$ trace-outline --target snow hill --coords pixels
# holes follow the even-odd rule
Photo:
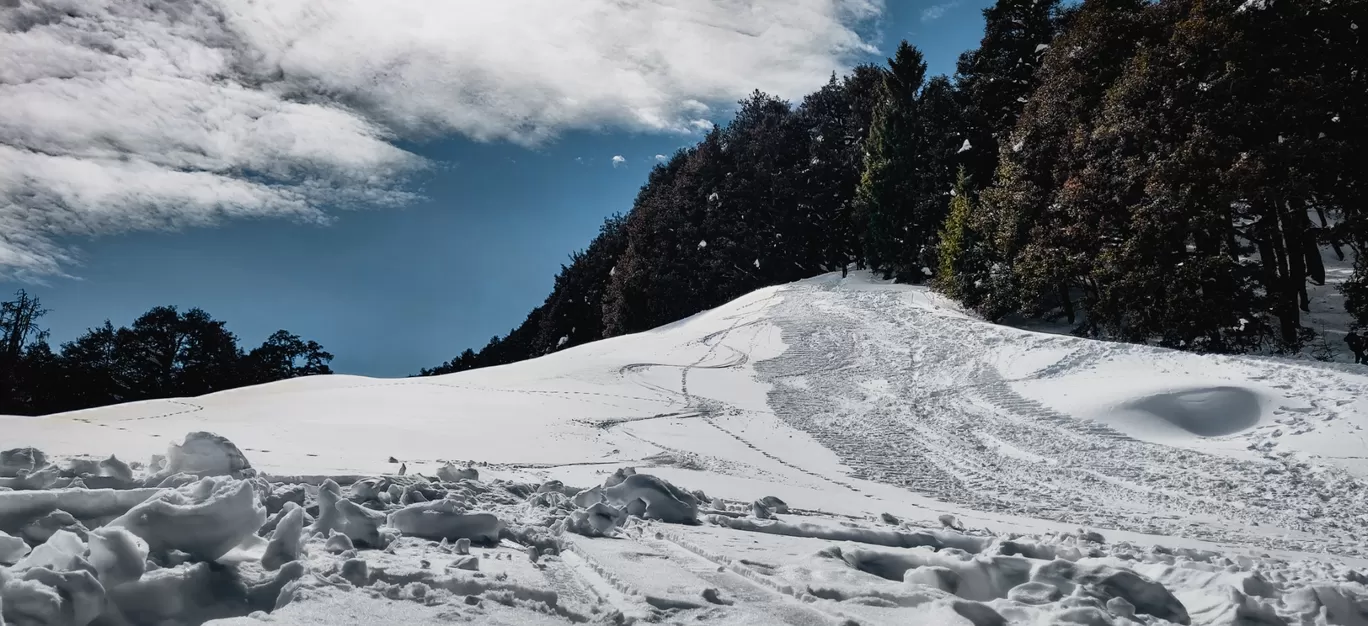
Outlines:
[[[1024,331],[977,321],[924,289],[832,275],[768,289],[654,331],[596,342],[527,362],[439,377],[391,380],[344,376],[310,377],[186,399],[142,402],[38,418],[0,418],[0,450],[31,445],[61,470],[35,486],[38,464],[0,479],[0,531],[21,538],[24,511],[90,508],[88,529],[104,522],[161,569],[111,581],[96,575],[112,610],[80,622],[80,593],[64,591],[52,610],[68,623],[325,623],[546,623],[651,621],[714,624],[986,624],[1019,623],[1368,624],[1368,488],[1368,375],[1355,366],[1251,357],[1215,357]],[[176,469],[160,458],[128,473],[99,459],[147,460],[196,431],[210,431],[234,443],[256,472],[191,472],[175,490],[115,498],[55,489],[76,480],[156,486]],[[152,494],[187,510],[204,507],[206,526],[249,525],[228,552],[156,539],[167,527],[139,531],[126,509]],[[37,566],[33,560],[0,570],[4,616],[18,624],[23,593],[8,591]],[[83,543],[28,540],[29,559],[55,542],[92,562],[110,539],[90,531]],[[202,560],[228,564],[244,597],[227,604]],[[228,504],[238,483],[254,485],[259,503]],[[298,564],[269,569],[262,557],[282,551]],[[475,540],[467,555],[454,539]]]

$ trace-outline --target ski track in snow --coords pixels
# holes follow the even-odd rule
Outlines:
[[[938,499],[975,508],[1077,524],[1272,548],[1359,554],[1361,526],[1354,518],[1367,513],[1361,481],[1331,469],[1313,478],[1304,462],[1271,454],[1259,460],[1247,460],[1135,440],[1105,425],[1060,413],[1015,392],[1014,381],[1062,377],[1110,357],[1149,348],[1041,335],[1033,341],[1070,346],[1069,355],[1018,380],[1005,380],[994,367],[996,348],[1021,333],[909,303],[907,292],[838,290],[819,284],[787,287],[809,292],[778,304],[772,314],[789,347],[782,355],[757,366],[762,379],[776,384],[768,399],[779,417],[814,436],[855,470],[855,477],[896,484]],[[983,434],[1044,463],[982,445],[974,435]],[[1322,382],[1293,368],[1298,380],[1282,387],[1315,390]],[[1324,486],[1332,480],[1348,481],[1358,493],[1335,493]],[[1257,531],[1259,524],[1302,535],[1296,539]],[[804,377],[802,389],[782,383],[790,377]]]

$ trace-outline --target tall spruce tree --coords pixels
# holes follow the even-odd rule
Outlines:
[[[957,64],[956,82],[967,122],[971,149],[963,156],[970,182],[975,189],[983,189],[991,184],[998,157],[1000,145],[1014,128],[1024,105],[1037,86],[1035,71],[1056,32],[1060,0],[998,0],[994,5],[983,10],[985,29],[979,48],[961,54]]]
[[[1142,0],[1087,0],[1072,12],[1068,27],[1044,53],[1033,80],[1038,83],[1001,151],[995,185],[983,193],[983,208],[977,228],[992,235],[995,254],[1010,270],[1012,279],[990,283],[993,289],[1006,289],[1010,293],[996,293],[989,301],[1016,303],[1012,306],[1030,314],[1058,311],[1072,323],[1076,322],[1073,291],[1090,286],[1082,277],[1109,240],[1106,231],[1120,211],[1105,194],[1088,193],[1091,183],[1107,182],[1098,164],[1109,155],[1088,153],[1096,114],[1105,95],[1134,54],[1145,33]]]
[[[937,76],[928,81],[917,98],[917,112],[919,155],[920,166],[916,173],[913,210],[920,240],[912,243],[922,251],[917,260],[919,267],[935,271],[939,266],[937,255],[938,228],[945,222],[951,199],[951,194],[961,169],[960,156],[965,153],[963,146],[966,136],[953,85],[947,77]]]
[[[798,110],[796,123],[808,134],[808,162],[801,168],[800,185],[816,229],[821,232],[822,269],[846,271],[850,264],[860,258],[859,239],[853,214],[854,195],[862,172],[864,144],[872,122],[874,105],[882,79],[882,70],[872,64],[855,67],[850,75],[838,81],[834,74],[826,86],[805,98]]]
[[[926,66],[920,51],[903,40],[886,70],[865,150],[864,168],[855,201],[857,219],[863,223],[863,246],[865,257],[870,267],[890,277],[918,280],[921,274],[918,262],[928,225],[917,220],[917,177],[924,163],[916,97],[924,82]]]

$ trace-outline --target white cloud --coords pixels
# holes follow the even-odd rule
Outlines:
[[[413,198],[404,191],[405,176],[427,165],[394,141],[459,134],[478,140],[536,145],[568,129],[618,129],[682,133],[709,127],[710,104],[729,103],[757,88],[790,98],[797,98],[870,50],[853,26],[882,12],[883,0],[505,0],[487,2],[334,0],[6,0],[0,14],[0,236],[0,276],[60,273],[71,257],[58,238],[206,224],[242,216],[285,216],[313,220],[327,219],[323,208],[401,204]]]
[[[663,162],[668,160],[668,156],[667,158],[666,155],[660,154],[656,154],[654,158],[658,162]]]
[[[620,166],[625,165],[626,159],[620,155],[616,155],[611,158],[612,167],[616,168]]]
[[[922,11],[921,18],[921,22],[928,22],[936,20],[942,17],[948,11],[961,5],[961,0],[951,0],[951,1],[929,7]]]

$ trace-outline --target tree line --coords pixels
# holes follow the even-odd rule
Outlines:
[[[1355,254],[1354,271],[1342,287],[1347,308],[1358,324],[1368,324],[1368,217],[1364,210],[1368,48],[1359,35],[1368,24],[1368,0],[1087,0],[1064,8],[1058,0],[1002,0],[984,10],[985,28],[979,47],[960,56],[954,77],[927,77],[922,53],[904,40],[886,66],[862,65],[794,104],[757,92],[741,102],[734,119],[653,169],[628,213],[607,218],[596,238],[561,267],[550,295],[515,329],[420,375],[431,375],[514,362],[606,337],[649,329],[724,303],[749,291],[855,265],[907,283],[929,283],[993,321],[1023,315],[1069,321],[1078,335],[1210,352],[1297,351],[1311,338],[1300,317],[1310,308],[1306,284],[1325,284],[1321,246]]]
[[[39,299],[20,289],[10,301],[0,303],[0,415],[40,415],[134,401],[173,397],[190,397],[245,386],[307,375],[332,373],[328,364],[334,357],[315,341],[305,340],[285,330],[277,331],[255,348],[244,350],[223,323],[197,307],[182,312],[173,306],[157,306],[137,318],[128,326],[115,328],[110,320],[53,350],[39,322],[46,312]]]

